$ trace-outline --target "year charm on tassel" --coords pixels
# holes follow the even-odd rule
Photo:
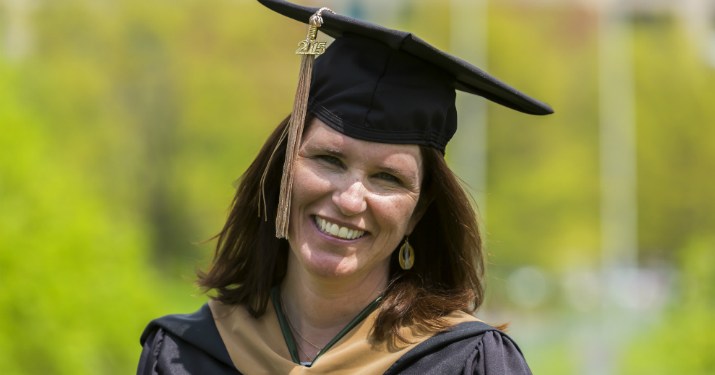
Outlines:
[[[316,41],[318,28],[322,26],[323,21],[322,16],[322,11],[328,11],[332,13],[333,11],[325,7],[319,10],[314,15],[310,17],[308,33],[305,40],[300,42],[296,51],[296,54],[301,55],[320,55],[325,52],[327,42],[322,41]]]
[[[326,42],[320,41],[322,42],[304,40],[300,42],[297,51],[296,49],[296,54],[301,55],[320,55],[325,52]]]

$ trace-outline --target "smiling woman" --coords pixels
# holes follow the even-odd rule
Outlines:
[[[301,267],[289,268],[287,279],[301,280],[302,285],[320,284],[322,277],[339,278],[355,280],[343,286],[349,290],[376,293],[386,285],[390,255],[404,237],[408,236],[419,218],[419,213],[415,211],[420,194],[422,171],[420,149],[415,145],[396,145],[370,142],[348,137],[334,130],[317,118],[309,124],[295,164],[289,239],[291,258]],[[366,300],[373,300],[378,295],[369,295]],[[292,269],[300,274],[291,274]]]
[[[444,149],[456,130],[455,89],[473,93],[526,113],[548,114],[551,108],[506,85],[473,66],[437,50],[412,35],[320,10],[278,1],[262,1],[270,9],[313,25],[299,52],[322,52],[325,48],[313,40],[317,26],[336,39],[313,64],[312,57],[305,58],[301,78],[305,91],[299,90],[292,114],[277,127],[241,179],[227,222],[218,236],[216,252],[210,268],[199,276],[199,284],[214,296],[197,314],[165,316],[150,323],[141,338],[144,348],[139,367],[140,374],[173,373],[251,374],[324,373],[418,373],[531,374],[517,346],[505,334],[479,321],[473,314],[483,301],[484,256],[476,216],[464,191],[444,161]]]

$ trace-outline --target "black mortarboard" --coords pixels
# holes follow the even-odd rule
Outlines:
[[[335,130],[354,138],[375,142],[424,145],[443,151],[456,130],[455,89],[478,95],[502,105],[528,114],[545,115],[553,112],[549,106],[516,90],[469,63],[441,51],[410,33],[389,29],[363,21],[333,13],[325,8],[320,9],[293,4],[282,0],[258,0],[265,6],[290,18],[313,25],[308,37],[299,50],[323,52],[324,46],[315,41],[315,28],[336,39],[321,56],[313,61],[314,55],[304,55],[289,134],[279,208],[277,228],[278,237],[284,237],[287,232],[287,216],[291,186],[292,166],[306,113],[310,112]]]

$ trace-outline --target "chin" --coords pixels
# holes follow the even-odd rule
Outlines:
[[[357,270],[356,260],[348,257],[341,257],[334,254],[307,254],[302,263],[303,267],[309,272],[317,276],[334,278],[348,276],[355,273]]]

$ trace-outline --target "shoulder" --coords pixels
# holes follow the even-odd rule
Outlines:
[[[509,336],[482,322],[475,321],[461,323],[444,332],[440,333],[421,343],[404,355],[385,374],[439,374],[450,373],[492,375],[532,375],[520,350],[516,344]]]
[[[201,309],[192,314],[182,314],[168,315],[154,320],[149,323],[141,335],[140,342],[143,348],[137,372],[139,374],[177,373],[186,374],[200,374],[204,373],[221,374],[237,374],[221,338],[217,330],[209,308],[205,304]]]

